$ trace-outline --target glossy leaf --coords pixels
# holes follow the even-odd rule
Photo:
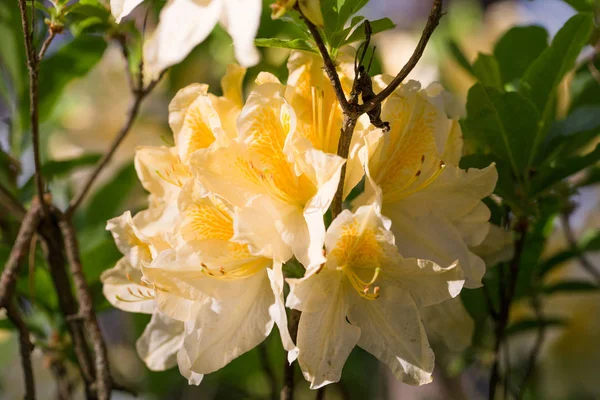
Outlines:
[[[540,55],[548,46],[548,34],[546,30],[539,26],[525,26],[523,27],[515,27],[506,32],[496,44],[494,50],[494,55],[498,63],[503,83],[509,83],[522,77],[525,72],[528,68]]]

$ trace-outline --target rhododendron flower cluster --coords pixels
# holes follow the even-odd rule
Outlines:
[[[149,208],[133,216],[129,212],[107,223],[124,258],[102,277],[105,295],[113,305],[127,311],[152,314],[152,319],[137,344],[138,352],[150,369],[160,370],[178,365],[182,374],[193,384],[264,341],[276,323],[290,363],[297,360],[312,389],[340,380],[342,368],[352,349],[358,345],[388,365],[398,378],[415,386],[430,382],[435,360],[426,333],[441,326],[432,319],[464,288],[479,287],[486,265],[471,249],[482,243],[489,231],[489,210],[480,200],[492,193],[497,177],[495,167],[464,171],[457,166],[463,149],[459,119],[462,107],[436,84],[424,89],[416,82],[405,83],[383,102],[381,118],[391,124],[388,132],[370,125],[367,115],[358,119],[347,160],[336,155],[343,115],[318,57],[297,51],[290,56],[287,85],[268,73],[260,73],[246,101],[242,94],[243,67],[230,66],[222,82],[223,97],[210,94],[206,85],[193,84],[179,91],[171,103],[169,120],[176,144],[172,147],[142,147],[137,150],[135,164],[138,175],[149,195]],[[364,180],[364,191],[346,203],[350,208],[337,215],[327,228],[325,218],[340,181],[342,165],[347,164],[344,198]],[[351,50],[343,49],[338,55],[338,70],[344,90],[351,91],[353,75]],[[294,258],[305,267],[304,277],[286,278],[291,290],[285,301],[283,265]],[[285,306],[301,311],[297,337],[293,340],[288,331]],[[373,78],[378,91],[390,80],[384,75]]]

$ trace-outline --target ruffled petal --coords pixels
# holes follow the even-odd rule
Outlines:
[[[170,318],[157,311],[152,317],[141,336],[136,343],[136,348],[139,356],[149,369],[153,371],[162,371],[174,367],[177,363],[177,353],[183,345],[185,331],[183,322],[177,321]]]
[[[247,67],[253,66],[257,64],[260,58],[260,54],[254,45],[254,39],[256,35],[260,21],[262,2],[261,0],[225,0],[224,5],[224,12],[221,17],[221,22],[230,35],[233,41],[235,56],[237,60],[242,66]]]

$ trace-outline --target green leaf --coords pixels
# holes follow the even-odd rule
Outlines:
[[[500,68],[496,59],[492,56],[487,54],[479,53],[477,58],[472,67],[474,73],[478,80],[486,86],[492,87],[503,92],[503,83],[500,74]]]
[[[594,11],[594,7],[593,2],[595,0],[564,0],[565,2],[569,4],[576,10],[580,12]]]
[[[515,322],[505,329],[505,334],[507,337],[512,336],[519,334],[537,330],[541,327],[561,327],[566,325],[568,323],[564,319],[552,318],[546,318],[541,320],[535,319],[525,319]]]
[[[556,165],[547,167],[539,171],[539,174],[534,177],[531,182],[532,192],[540,192],[547,189],[555,184],[584,169],[595,164],[600,161],[600,144],[598,144],[594,150],[583,156],[575,155],[563,158],[557,161]]]
[[[580,292],[591,292],[600,290],[600,287],[593,283],[586,281],[571,280],[573,281],[565,281],[550,285],[545,286],[542,288],[542,292],[549,294],[565,293]]]
[[[254,42],[257,47],[283,48],[287,49],[307,51],[313,53],[318,54],[317,50],[309,41],[302,39],[292,39],[292,40],[272,38],[257,38]]]
[[[567,249],[555,254],[547,259],[540,263],[537,269],[540,277],[544,276],[567,261],[568,261],[577,256],[577,253],[571,249]]]
[[[393,29],[396,25],[388,18],[383,18],[378,20],[370,21],[371,26],[373,35],[387,30]],[[343,41],[343,44],[348,44],[363,40],[365,39],[364,22],[358,26],[347,39]]]
[[[139,185],[136,172],[133,164],[129,164],[121,169],[111,180],[97,191],[90,200],[85,212],[85,222],[86,228],[100,225],[103,230],[107,220],[116,216],[121,212],[124,203],[131,193],[133,189]]]
[[[538,120],[538,112],[533,104],[516,92],[509,92],[503,93],[496,89],[478,83],[469,90],[467,105],[467,118],[462,122],[465,138],[472,141],[479,149],[492,154],[510,164],[516,176],[522,176],[533,148],[534,140],[532,133],[536,131]]]
[[[50,115],[63,90],[69,82],[75,78],[85,76],[102,57],[107,45],[103,37],[83,35],[75,38],[62,47],[55,53],[43,60],[40,66],[39,103],[40,121],[46,120]],[[22,119],[24,126],[28,126],[28,119],[25,114]],[[23,114],[27,113],[28,107],[23,105]],[[27,95],[24,95],[24,102],[28,99]]]
[[[467,59],[463,52],[455,40],[450,40],[447,42],[447,46],[451,54],[456,62],[460,66],[466,71],[475,77],[475,73],[471,64]]]
[[[546,124],[554,118],[554,111],[557,87],[567,72],[572,69],[578,56],[589,38],[593,25],[593,16],[589,14],[579,14],[572,17],[557,34],[551,44],[535,61],[526,71],[519,88],[519,92],[533,101],[541,115],[541,125],[537,131],[528,165],[532,163],[536,154],[537,148],[542,141],[547,131]]]
[[[537,26],[526,26],[522,27],[515,27],[506,32],[500,40],[495,44],[494,53],[499,65],[503,83],[510,83],[517,79],[521,78],[530,65],[533,63],[548,46],[548,33],[543,27]]]

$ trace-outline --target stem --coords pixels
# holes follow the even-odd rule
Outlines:
[[[443,0],[434,0],[427,22],[420,39],[411,57],[390,84],[372,99],[364,103],[358,110],[359,115],[368,112],[386,99],[396,89],[415,67],[422,56],[428,42],[433,33],[437,27],[443,14],[442,11]]]
[[[58,223],[65,241],[65,248],[68,260],[71,267],[71,273],[73,277],[76,294],[79,302],[79,315],[83,320],[93,346],[95,355],[96,379],[96,388],[99,400],[109,400],[111,391],[112,381],[109,368],[106,346],[94,311],[92,298],[90,294],[90,290],[84,275],[79,254],[78,244],[75,231],[70,221],[66,219],[61,219]]]
[[[496,324],[496,340],[494,349],[496,356],[494,363],[491,370],[489,392],[489,400],[494,400],[495,395],[500,376],[499,368],[500,350],[505,337],[505,329],[507,325],[512,301],[515,292],[519,269],[520,261],[526,239],[526,235],[529,224],[526,217],[522,217],[517,223],[515,230],[518,235],[515,245],[515,252],[513,258],[510,263],[509,268],[508,285],[505,292]]]
[[[6,315],[16,327],[19,333],[21,359],[21,363],[24,377],[25,393],[25,400],[33,400],[36,398],[35,393],[35,385],[31,358],[31,354],[34,347],[30,339],[30,334],[28,328],[14,304],[11,302],[6,308]]]
[[[288,363],[286,358],[284,366],[284,385],[281,391],[280,398],[282,400],[293,400],[294,396],[294,379],[295,363]],[[288,322],[290,336],[294,342],[296,342],[299,322],[301,314],[298,310],[293,309],[290,310],[289,323]]]
[[[338,150],[337,154],[342,158],[347,159],[354,129],[357,123],[357,119],[352,117],[348,114],[344,114],[344,118],[338,146]],[[341,169],[340,178],[337,190],[334,196],[331,207],[332,215],[332,220],[336,218],[342,210],[344,190],[344,184],[346,172],[346,164],[344,164]]]
[[[517,400],[523,399],[529,382],[534,372],[538,356],[545,338],[546,326],[543,322],[544,317],[543,314],[538,293],[534,292],[532,299],[532,303],[539,325],[539,329],[534,346],[530,354],[526,369],[526,372],[518,394],[516,397]]]
[[[324,400],[325,396],[325,394],[326,386],[323,387],[319,389],[318,390],[316,395],[315,400]]]

